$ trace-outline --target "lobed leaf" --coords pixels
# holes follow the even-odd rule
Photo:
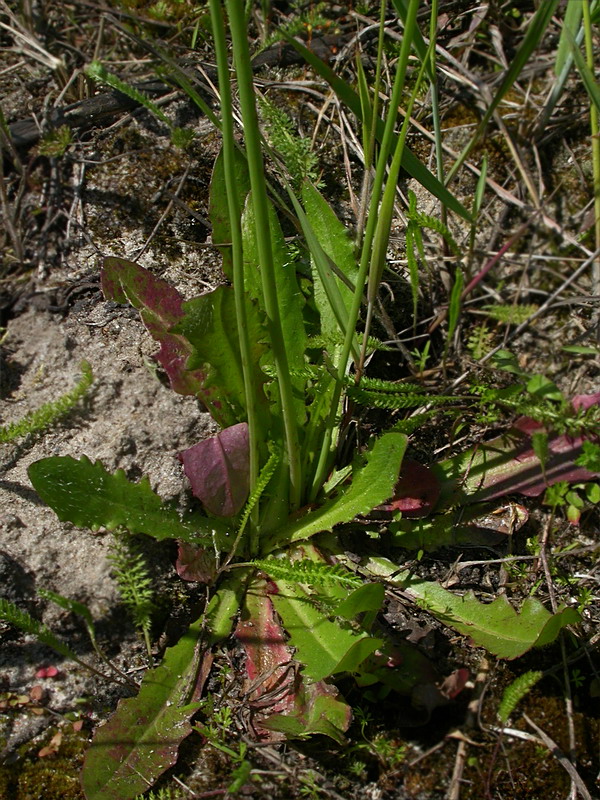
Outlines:
[[[223,523],[195,514],[181,520],[175,506],[165,502],[151,489],[148,479],[144,477],[139,483],[132,483],[126,477],[124,471],[119,469],[113,475],[99,462],[92,463],[85,455],[79,460],[66,456],[42,459],[30,465],[28,475],[37,493],[55,512],[61,521],[68,521],[80,527],[87,527],[95,530],[102,526],[111,531],[124,527],[131,533],[144,533],[158,540],[173,538],[195,543],[204,538],[212,545],[212,536],[224,541],[228,530]]]
[[[114,257],[107,257],[104,262],[101,272],[101,285],[105,298],[119,303],[128,302],[140,311],[141,318],[153,338],[161,344],[161,348],[155,358],[166,371],[172,389],[181,394],[202,396],[203,380],[204,376],[202,370],[190,371],[186,370],[186,363],[192,351],[188,342],[183,337],[170,333],[171,329],[183,316],[183,298],[174,287],[137,264],[126,259]]]
[[[371,637],[364,631],[342,626],[338,622],[332,621],[315,605],[309,594],[296,584],[280,580],[276,582],[278,592],[271,595],[271,599],[290,637],[290,642],[296,649],[296,657],[304,666],[304,674],[316,682],[329,676],[343,672],[354,672],[372,653],[383,645],[382,640]]]
[[[263,552],[269,552],[279,545],[309,538],[322,531],[330,531],[337,524],[351,521],[358,515],[364,515],[391,497],[398,477],[407,443],[407,437],[402,433],[389,432],[378,439],[366,457],[366,465],[354,469],[352,481],[348,488],[338,494],[334,499],[326,501],[320,508],[286,524],[267,538]]]
[[[425,581],[411,576],[408,572],[398,573],[396,565],[384,558],[370,558],[366,567],[371,574],[389,577],[393,575],[392,583],[399,586],[435,617],[464,635],[470,637],[475,644],[485,647],[488,651],[501,658],[513,659],[522,655],[533,647],[539,647],[552,643],[565,626],[580,622],[580,614],[573,608],[563,608],[555,614],[550,613],[535,597],[527,597],[519,611],[513,608],[505,595],[500,595],[491,603],[481,603],[471,591],[462,596],[454,594],[442,588],[438,583]]]

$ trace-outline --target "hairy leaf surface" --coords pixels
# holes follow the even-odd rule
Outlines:
[[[80,527],[87,527],[94,530],[103,527],[112,530],[122,527],[133,533],[143,533],[158,539],[176,538],[195,544],[204,539],[212,544],[213,533],[219,541],[224,542],[227,532],[226,526],[221,522],[195,514],[181,520],[175,506],[165,502],[152,490],[146,476],[138,483],[129,482],[122,469],[111,475],[100,462],[93,463],[85,456],[78,460],[67,456],[42,459],[30,465],[28,475],[35,489],[43,500],[51,507],[62,521],[68,521]]]
[[[331,530],[336,524],[349,522],[359,515],[364,515],[391,497],[399,474],[408,438],[404,434],[389,432],[378,439],[369,453],[365,465],[354,469],[352,481],[349,487],[339,493],[334,499],[327,501],[318,509],[280,528],[268,541],[264,552],[270,552],[276,545],[306,539],[320,532]]]
[[[481,603],[471,591],[461,597],[444,589],[436,582],[428,582],[412,577],[406,572],[395,576],[391,581],[416,599],[420,605],[446,624],[472,639],[475,644],[485,647],[488,651],[502,658],[513,659],[522,655],[534,646],[544,646],[554,641],[565,626],[579,622],[580,616],[574,608],[563,608],[555,614],[550,613],[535,597],[528,597],[519,611],[512,607],[505,595],[500,595],[491,603]],[[366,566],[369,573],[390,576],[397,573],[396,565],[384,558],[370,558]]]

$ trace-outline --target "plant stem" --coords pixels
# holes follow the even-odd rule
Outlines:
[[[233,284],[236,313],[236,320],[240,349],[245,393],[249,440],[249,470],[250,494],[254,491],[259,471],[259,448],[257,402],[257,388],[252,360],[251,343],[248,336],[241,223],[241,210],[235,182],[234,152],[235,148],[232,101],[225,28],[221,3],[216,0],[208,0],[212,23],[219,83],[221,105],[224,172],[230,223],[233,272]],[[258,520],[258,505],[253,512],[251,519],[256,524]]]
[[[592,101],[590,105],[590,115],[591,137],[593,180],[595,221],[594,225],[596,250],[600,249],[600,149],[599,126],[599,117],[597,105]],[[589,0],[583,0],[583,11],[585,46],[586,60],[590,70],[594,72],[594,57],[593,36]],[[593,267],[593,285],[596,293],[600,284],[600,259],[595,259]]]
[[[408,59],[414,31],[419,0],[410,0],[404,28],[404,35],[397,67],[373,183],[366,227],[362,245],[359,270],[356,281],[356,287],[350,312],[343,348],[338,367],[338,379],[334,388],[328,421],[311,490],[311,499],[314,499],[329,471],[332,452],[332,433],[334,429],[345,375],[347,371],[351,351],[370,264],[373,264],[372,251],[379,214],[379,206],[382,195],[388,158],[391,151],[398,108],[404,84]],[[360,368],[356,377],[360,380]],[[365,343],[368,337],[365,331]]]
[[[252,75],[243,2],[239,0],[226,0],[240,100],[252,193],[262,285],[269,337],[275,362],[279,389],[290,475],[290,506],[292,510],[299,506],[302,490],[301,459],[287,354],[285,347],[275,279],[275,271],[268,213],[268,203],[259,129]]]

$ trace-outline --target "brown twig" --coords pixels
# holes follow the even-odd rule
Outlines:
[[[548,748],[551,753],[568,773],[572,782],[580,796],[586,800],[593,800],[592,796],[586,787],[581,777],[573,764],[552,739],[524,713],[523,717],[527,723],[536,733]]]

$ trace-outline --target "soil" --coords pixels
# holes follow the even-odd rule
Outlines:
[[[217,430],[196,399],[173,394],[151,358],[156,349],[135,311],[103,300],[98,277],[104,255],[136,259],[190,298],[223,282],[218,253],[210,245],[208,189],[219,142],[212,125],[179,94],[165,108],[173,122],[195,130],[189,150],[175,148],[164,125],[145,109],[123,110],[74,132],[63,153],[48,154],[48,140],[4,153],[4,183],[8,187],[0,289],[0,310],[6,330],[0,345],[0,414],[5,426],[75,387],[84,358],[95,373],[92,389],[74,409],[45,431],[0,447],[0,596],[20,606],[62,638],[85,661],[106,674],[80,618],[36,594],[44,588],[86,604],[95,622],[98,642],[115,666],[139,679],[147,665],[145,647],[119,601],[110,558],[111,536],[61,523],[34,493],[26,473],[30,463],[52,455],[86,456],[135,480],[147,475],[154,490],[185,508],[190,502],[177,453]],[[278,746],[252,742],[237,711],[229,732],[235,747],[247,740],[254,772],[238,796],[261,798],[329,797],[347,800],[471,800],[508,798],[567,798],[572,783],[563,763],[570,749],[559,643],[514,662],[495,660],[421,611],[406,611],[391,593],[384,619],[399,635],[412,637],[445,677],[461,667],[469,670],[469,683],[453,702],[409,725],[413,710],[402,700],[368,705],[352,685],[342,687],[356,714],[345,747],[323,739]],[[82,800],[78,772],[94,727],[105,721],[130,689],[83,668],[5,623],[0,624],[0,800]],[[562,281],[580,254],[572,245],[576,232],[589,224],[590,168],[587,137],[573,122],[564,129],[547,129],[548,143],[526,156],[527,165],[545,185],[545,213],[563,229],[535,224],[466,311],[462,346],[457,342],[447,368],[455,379],[470,361],[464,346],[484,303],[541,301]],[[66,89],[59,73],[18,47],[9,30],[0,32],[6,67],[0,74],[1,107],[9,125],[35,115],[44,129],[52,104],[75,103],[94,91],[79,69],[94,51],[99,20],[105,26],[101,58],[131,59],[130,79],[144,78],[146,51],[139,41],[123,39],[121,24],[76,1],[69,35],[61,33],[67,22],[62,6],[48,3],[22,22],[52,53],[71,36],[73,54],[64,57],[75,78]],[[528,543],[552,526],[555,547],[589,548],[555,568],[559,598],[576,606],[583,586],[590,592],[578,641],[571,640],[572,722],[577,749],[577,770],[591,797],[600,796],[600,689],[596,631],[600,618],[597,578],[598,510],[588,509],[577,530],[561,519],[553,522],[538,501],[528,502],[529,522],[514,540],[514,553],[529,554]],[[598,292],[584,275],[562,307],[557,306],[517,342],[521,368],[548,374],[569,394],[599,391],[599,367],[583,356],[567,360],[559,349],[564,342],[591,344],[597,319],[587,297]],[[203,592],[197,585],[183,583],[174,572],[175,544],[139,542],[151,566],[158,606],[153,632],[155,656],[182,632]],[[477,246],[481,264],[519,228],[523,186],[500,134],[494,131],[470,160],[489,154],[491,175],[513,198],[495,195],[486,208]],[[194,735],[184,744],[177,767],[161,781],[177,797],[225,796],[235,765],[223,751]],[[444,580],[455,590],[497,587],[500,564],[453,571],[462,550],[425,553],[419,568],[425,577]],[[324,183],[341,217],[352,217],[343,183],[343,151],[331,128],[318,148]],[[504,688],[527,669],[546,670],[546,677],[525,697],[509,733],[500,734],[495,713]],[[423,347],[428,324],[444,303],[448,258],[426,243],[440,270],[425,276],[419,333],[407,348]],[[459,152],[475,105],[452,85],[443,96],[449,147]],[[404,221],[398,220],[385,305],[391,317],[398,313],[390,298],[401,297],[404,310],[411,307],[403,245]],[[177,38],[177,17],[151,22],[133,1],[111,9],[144,37]],[[470,3],[440,3],[445,16],[444,44],[466,34]],[[208,687],[209,694],[226,696],[222,677],[241,670],[240,652],[219,651]],[[449,446],[447,430],[417,432],[412,441],[413,455],[431,457]],[[281,56],[257,74],[260,83],[305,80],[304,68],[290,67]],[[395,355],[374,366],[388,378],[409,375],[406,360]],[[515,572],[511,580],[518,603],[542,576]],[[315,123],[313,110],[284,91],[282,96],[304,126]],[[510,24],[502,3],[492,3],[489,24],[506,37]],[[462,560],[484,560],[509,553],[505,545],[468,551]],[[475,178],[465,173],[455,190],[469,203]],[[566,100],[570,115],[587,106],[576,86]],[[430,142],[414,134],[410,146],[427,162]],[[562,752],[543,745],[527,717],[544,730]],[[418,195],[420,211],[435,213],[425,192],[406,182]],[[439,332],[431,335],[435,365],[444,347]],[[395,330],[409,339],[412,327],[392,317]],[[496,344],[515,328],[489,328]],[[547,81],[547,63],[531,77]],[[351,155],[355,191],[360,172]],[[459,763],[464,767],[460,781],[451,778]],[[444,378],[436,366],[431,386]],[[514,3],[525,15],[532,4]],[[454,237],[465,236],[456,222]],[[380,425],[376,416],[364,425]],[[468,706],[475,700],[479,717]]]

